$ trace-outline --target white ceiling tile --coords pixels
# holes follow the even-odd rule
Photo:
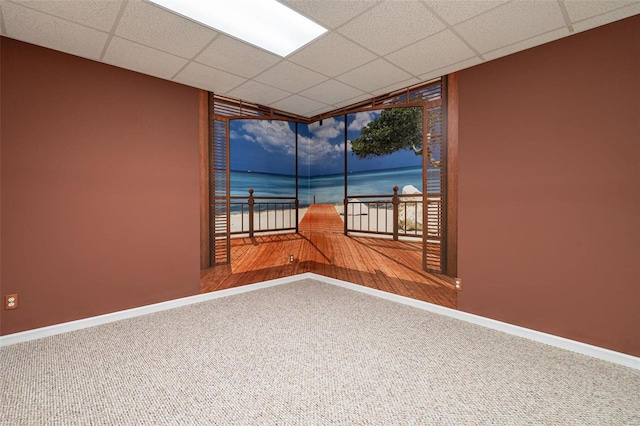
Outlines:
[[[0,0],[0,35],[6,36],[5,25],[3,17],[2,7],[6,0]]]
[[[92,59],[99,59],[109,34],[58,18],[8,2],[2,5],[2,13],[7,33],[9,37],[56,50]]]
[[[363,101],[370,99],[373,97],[369,94],[363,94],[343,101],[335,104],[333,105],[337,108],[340,108],[354,104]]]
[[[109,32],[112,28],[122,4],[122,0],[85,0],[81,1],[75,0],[58,1],[44,0],[14,0],[15,3],[53,15],[61,18],[97,29]]]
[[[380,55],[384,55],[437,32],[445,28],[444,24],[431,13],[421,2],[411,1],[386,1],[374,7],[337,30],[337,31],[359,44]]]
[[[292,92],[298,92],[306,88],[317,84],[327,80],[329,78],[288,61],[282,61],[273,67],[254,78],[257,81]]]
[[[376,55],[363,49],[357,45],[343,37],[334,33],[329,33],[306,46],[288,58],[290,61],[331,77],[338,75],[371,61],[376,58]]]
[[[309,118],[312,117],[332,111],[336,108],[332,106],[328,106],[315,110],[311,111],[305,114],[305,116]]]
[[[423,81],[417,78],[413,77],[407,80],[400,81],[391,85],[381,88],[372,92],[373,95],[376,96],[389,93],[401,89],[416,85]]]
[[[173,54],[190,59],[211,41],[217,33],[212,30],[146,2],[138,1],[129,1],[122,16],[115,35]]]
[[[272,107],[280,110],[304,116],[310,112],[323,108],[329,107],[326,104],[297,95],[293,95],[272,104],[271,105]]]
[[[419,76],[420,80],[425,82],[430,80],[436,78],[467,68],[480,64],[482,61],[478,56],[435,70],[429,72]]]
[[[415,75],[426,73],[469,58],[476,55],[465,43],[450,30],[446,30],[386,56],[389,61],[410,72]]]
[[[300,94],[307,97],[318,100],[327,104],[332,105],[353,97],[364,94],[362,91],[347,85],[341,82],[332,79],[306,90],[301,92]]]
[[[596,1],[574,0],[565,0],[565,4],[570,20],[574,22],[593,17],[623,7],[637,3],[637,0],[633,1]]]
[[[489,51],[557,29],[565,25],[565,21],[557,1],[545,0],[533,1],[517,0],[494,9],[486,13],[460,24],[455,27],[459,34],[464,38],[481,53]]]
[[[491,60],[525,50],[563,37],[569,35],[569,30],[565,27],[563,27],[558,29],[508,46],[485,53],[483,56],[486,60]]]
[[[481,1],[475,0],[428,0],[427,2],[439,16],[445,20],[448,24],[453,25],[478,15],[507,2],[509,0],[485,0]]]
[[[187,65],[173,80],[184,84],[199,88],[204,89],[220,94],[225,94],[232,89],[246,81],[244,78],[197,63],[192,62]]]
[[[380,0],[285,0],[281,2],[300,12],[306,16],[327,28],[332,29],[339,26],[376,4]]]
[[[195,59],[197,62],[248,78],[253,77],[277,63],[281,58],[277,56],[222,34],[221,34]]]
[[[252,81],[247,81],[246,83],[232,90],[227,94],[238,99],[268,106],[286,97],[291,95],[291,93],[283,90],[268,86],[258,82]]]
[[[633,4],[619,9],[578,22],[573,25],[575,31],[578,32],[587,30],[619,20],[639,14],[640,14],[640,2],[634,2]]]
[[[107,63],[132,70],[166,79],[171,79],[171,77],[187,63],[186,59],[182,58],[141,45],[115,36],[111,41],[103,59]]]
[[[407,80],[411,75],[382,59],[379,59],[342,75],[336,79],[367,92],[373,92],[382,88],[401,81]]]
[[[286,60],[165,10],[145,0],[0,0],[0,25],[8,37],[97,60],[109,39],[108,35],[122,10],[120,25],[105,52],[104,62],[169,80],[178,71],[174,81],[255,103],[271,106],[302,115],[314,115],[349,105],[475,65],[481,62],[466,45],[455,37],[456,32],[489,60],[513,53],[569,35],[560,7],[564,3],[576,33],[640,13],[640,0],[511,0],[402,0],[280,0],[326,27],[335,29],[297,51]],[[455,25],[455,32],[445,28],[441,20]],[[199,54],[194,63],[186,61]],[[380,51],[388,55],[381,60]]]

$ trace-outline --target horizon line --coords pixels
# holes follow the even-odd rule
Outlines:
[[[375,169],[356,171],[350,171],[349,174],[356,174],[374,172],[385,171],[398,170],[420,168],[422,169],[422,165],[418,165],[416,166],[409,166],[397,167],[381,169]],[[230,172],[243,173],[253,173],[269,175],[278,176],[294,177],[297,175],[295,174],[271,173],[269,172],[246,170],[230,170]],[[333,176],[344,175],[344,171],[339,173],[321,174],[309,175],[309,177],[315,177],[319,176],[326,177]],[[298,174],[299,177],[303,177],[308,176]]]

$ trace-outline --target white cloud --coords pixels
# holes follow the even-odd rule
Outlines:
[[[243,131],[246,132],[245,139],[260,145],[266,150],[270,152],[280,152],[289,155],[295,155],[295,133],[289,126],[288,122],[275,120],[249,120],[242,124]]]
[[[320,164],[332,162],[343,157],[344,153],[344,142],[337,144],[332,144],[330,140],[344,133],[344,122],[331,118],[323,120],[322,127],[317,122],[309,125],[310,136],[298,136],[298,150],[300,165],[307,166],[314,164]],[[238,132],[236,138],[240,134],[248,141],[259,144],[262,148],[268,151],[293,156],[295,155],[295,133],[286,121],[270,120],[247,120],[242,125],[242,132]],[[347,149],[351,151],[351,141],[347,142]]]
[[[347,140],[347,152],[352,152],[352,142],[351,140]]]
[[[341,134],[344,128],[344,122],[335,120],[336,119],[332,117],[324,120],[321,126],[318,121],[309,125],[309,130],[316,138],[329,139],[333,138]]]
[[[311,135],[310,137],[299,137],[299,156],[300,162],[304,165],[329,163],[341,158],[344,154],[344,142],[337,144],[332,144],[329,140],[344,134],[344,122],[333,118],[323,119],[323,124],[321,125],[317,122],[310,124],[308,128]]]
[[[359,131],[365,127],[375,118],[377,114],[373,112],[357,112],[354,118],[348,126],[348,130],[352,130]]]
[[[344,151],[344,143],[333,145],[326,139],[299,137],[299,157],[302,164],[306,165],[327,163],[342,158]]]

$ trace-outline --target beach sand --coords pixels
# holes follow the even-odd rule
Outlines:
[[[380,206],[361,204],[349,204],[347,210],[348,227],[353,230],[385,232],[393,233],[393,210],[390,204],[387,208]],[[406,210],[400,209],[399,213],[400,233],[403,234],[403,224],[407,222],[406,231],[407,234],[421,235],[422,225],[422,207],[408,204]],[[336,205],[336,210],[344,221],[344,207],[341,205]],[[437,215],[437,206],[432,205],[429,209],[429,213],[432,215]],[[429,227],[430,234],[436,234],[438,229],[434,227]],[[415,224],[417,214],[417,231]]]
[[[368,206],[365,204],[349,204],[347,208],[347,225],[351,230],[358,231],[372,231],[393,233],[393,212],[392,208],[386,209],[382,207]],[[344,205],[335,205],[336,210],[344,221]]]
[[[254,217],[254,230],[281,228],[290,228],[295,227],[295,210],[274,211],[272,210],[268,213],[264,211]],[[235,213],[231,214],[231,232],[239,232],[244,231],[248,232],[249,226],[249,215],[248,212],[243,214],[239,213]],[[301,221],[308,208],[299,208],[299,218],[298,223]]]

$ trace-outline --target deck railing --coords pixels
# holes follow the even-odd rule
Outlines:
[[[249,188],[249,196],[230,196],[230,202],[232,218],[231,229],[230,235],[248,234],[251,238],[256,233],[288,231],[298,232],[298,200],[294,197],[266,196],[253,196],[254,190]]]
[[[344,208],[344,217],[347,232],[352,232],[391,235],[395,241],[401,236],[406,237],[421,237],[426,228],[427,238],[440,239],[442,226],[442,206],[440,194],[428,194],[427,199],[427,222],[423,225],[423,194],[397,194],[398,186],[393,186],[393,194],[371,195],[354,195],[347,198]]]

